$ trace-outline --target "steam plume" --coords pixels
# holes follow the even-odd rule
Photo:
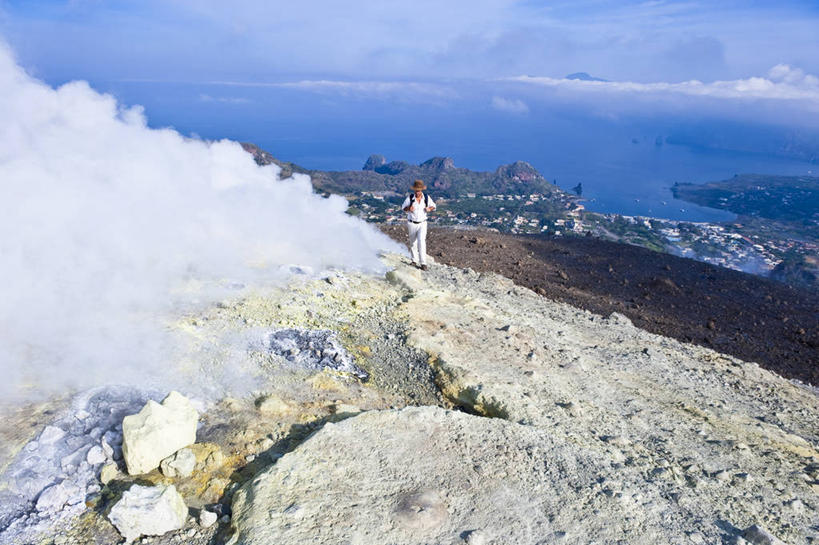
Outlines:
[[[113,97],[97,93],[86,82],[72,82],[54,89],[28,76],[16,63],[10,50],[0,43],[0,307],[0,393],[5,397],[34,388],[49,388],[141,380],[148,376],[163,377],[164,355],[159,316],[185,299],[178,289],[185,279],[248,281],[260,276],[270,280],[287,264],[306,265],[318,270],[331,266],[378,270],[377,249],[393,248],[389,240],[368,225],[345,214],[346,201],[339,197],[322,198],[312,193],[308,177],[279,180],[277,167],[258,167],[235,141],[206,142],[184,137],[172,129],[148,129],[141,107],[122,107]]]

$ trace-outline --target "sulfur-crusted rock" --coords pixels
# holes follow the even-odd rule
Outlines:
[[[187,477],[191,475],[196,465],[196,457],[192,450],[188,448],[183,448],[172,455],[162,460],[160,464],[161,472],[167,477]]]
[[[110,463],[105,465],[101,468],[100,475],[100,482],[104,485],[106,485],[117,477],[118,473],[119,473],[117,465],[114,463]]]
[[[174,390],[160,404],[150,399],[140,412],[123,418],[123,453],[129,474],[134,475],[146,473],[156,468],[164,458],[195,442],[198,413],[189,400]]]
[[[182,497],[173,485],[152,487],[135,485],[124,493],[119,502],[114,505],[108,517],[111,522],[125,539],[127,544],[144,535],[160,535],[183,527],[188,513],[188,509]]]
[[[256,400],[255,404],[258,411],[267,416],[277,417],[285,415],[293,411],[293,407],[278,395],[273,394],[269,394],[263,396]]]

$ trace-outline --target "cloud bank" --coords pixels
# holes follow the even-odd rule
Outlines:
[[[0,396],[24,395],[34,389],[84,387],[109,382],[145,382],[148,377],[169,387],[179,380],[165,371],[175,363],[167,360],[170,339],[161,321],[168,311],[219,293],[180,290],[186,282],[214,285],[283,279],[288,265],[295,264],[321,270],[331,266],[379,271],[383,268],[375,253],[380,249],[397,247],[370,226],[345,214],[346,201],[338,196],[325,199],[313,193],[308,177],[279,180],[277,167],[258,167],[235,141],[206,142],[187,138],[170,129],[150,130],[140,107],[126,108],[82,82],[72,82],[54,89],[30,77],[17,65],[10,51],[0,44],[0,211],[0,370],[3,376]]]
[[[805,73],[800,69],[781,64],[769,70],[767,77],[756,77],[727,81],[717,81],[706,83],[696,80],[692,80],[676,83],[664,82],[642,83],[627,81],[594,81],[546,77],[520,76],[503,79],[509,81],[544,87],[590,93],[648,94],[663,95],[683,95],[724,99],[763,99],[793,101],[803,101],[819,107],[819,78]]]

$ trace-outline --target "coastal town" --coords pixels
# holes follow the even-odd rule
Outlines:
[[[636,245],[754,274],[766,275],[789,255],[819,255],[819,243],[813,240],[802,240],[752,228],[738,221],[722,223],[688,222],[649,217],[598,213],[586,210],[580,198],[566,193],[548,195],[533,193],[528,195],[513,195],[505,194],[485,195],[467,194],[463,197],[439,200],[433,224],[470,228],[487,228],[514,234],[542,234],[552,236],[589,236]],[[392,192],[363,192],[349,197],[350,213],[370,222],[383,223],[399,223],[405,221],[399,205],[405,195]]]

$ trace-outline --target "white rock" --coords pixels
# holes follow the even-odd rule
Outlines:
[[[152,487],[135,485],[124,493],[120,501],[112,508],[108,518],[126,540],[126,543],[130,543],[141,536],[162,535],[170,531],[177,530],[184,526],[188,511],[183,499],[173,485]]]
[[[63,438],[65,436],[66,432],[60,428],[53,426],[48,425],[44,428],[43,432],[39,435],[38,441],[43,444],[52,444]]]
[[[156,468],[162,460],[177,451],[195,442],[198,413],[189,400],[174,390],[159,404],[150,400],[138,414],[128,416],[123,419],[123,445],[122,450],[129,474],[134,475],[146,473]]]
[[[60,510],[67,504],[75,504],[83,498],[80,497],[82,492],[79,487],[72,483],[64,481],[48,487],[42,491],[36,502],[36,508],[38,512],[55,512]]]
[[[465,543],[468,545],[485,545],[488,543],[488,539],[486,533],[481,530],[475,530],[469,532],[464,538]]]
[[[205,528],[212,526],[218,520],[218,515],[214,512],[202,509],[199,514],[199,520],[198,518],[199,525]]]
[[[113,459],[114,455],[114,448],[103,438],[100,445],[106,457]]]
[[[196,465],[196,457],[192,450],[187,448],[183,448],[172,455],[161,461],[160,466],[161,472],[168,477],[187,477],[191,475]]]
[[[94,445],[88,452],[86,456],[86,460],[88,464],[93,465],[103,464],[106,460],[106,454],[102,447],[98,445]]]
[[[65,473],[69,474],[77,470],[86,457],[86,455],[90,447],[86,445],[73,452],[70,453],[64,456],[60,459],[60,467]]]

